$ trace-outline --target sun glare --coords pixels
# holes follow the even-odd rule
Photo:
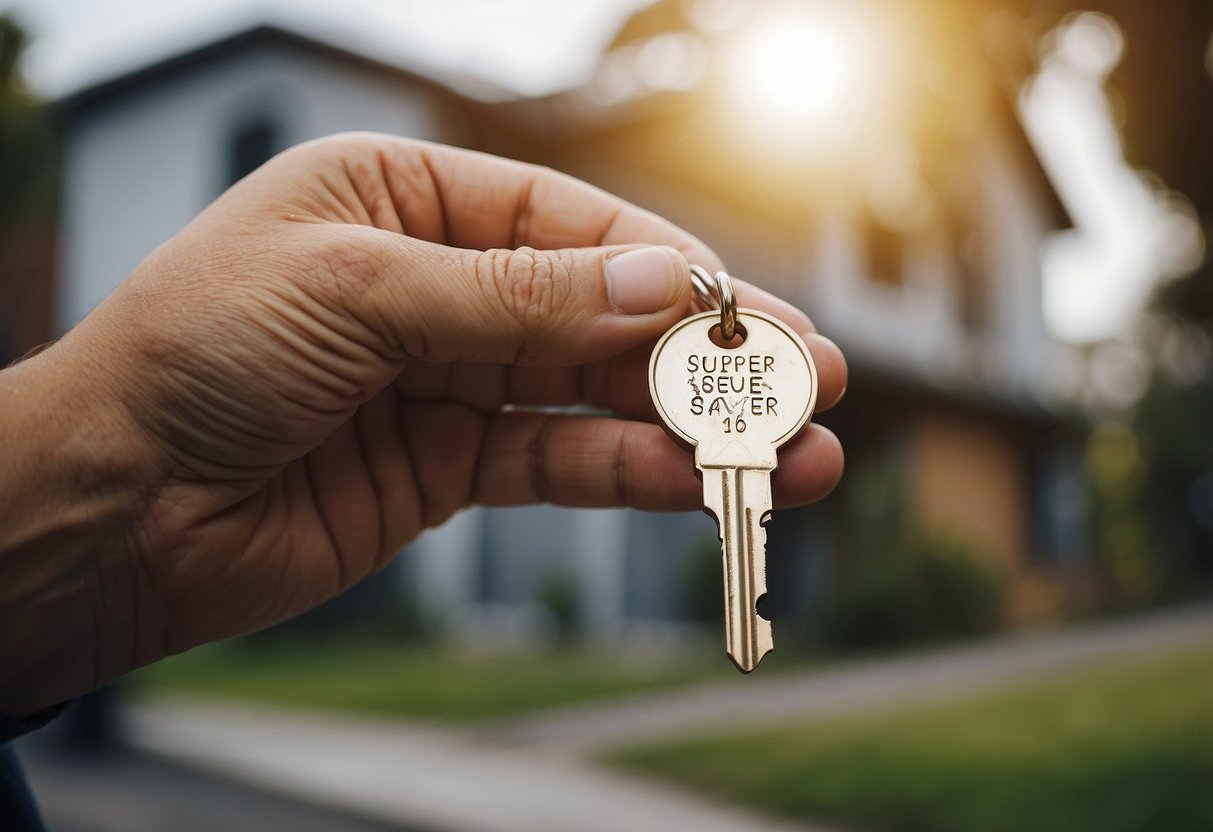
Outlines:
[[[730,108],[751,128],[771,138],[845,141],[856,129],[863,129],[861,109],[871,90],[871,69],[875,56],[868,36],[852,5],[826,1],[802,2],[768,5],[748,25],[735,32],[730,48],[727,83]]]

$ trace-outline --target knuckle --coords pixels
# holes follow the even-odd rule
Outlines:
[[[349,239],[346,234],[317,243],[307,257],[302,258],[310,267],[310,282],[321,297],[339,307],[349,308],[361,305],[363,298],[380,282],[387,265],[385,254],[372,239]]]
[[[490,266],[485,275],[505,311],[527,330],[541,329],[553,320],[571,297],[573,285],[573,264],[569,255],[559,252],[541,252],[531,248],[485,252]]]
[[[343,158],[349,154],[363,152],[373,147],[380,138],[372,133],[352,131],[346,131],[327,135],[297,144],[285,151],[282,155],[288,155],[304,159],[320,159]]]

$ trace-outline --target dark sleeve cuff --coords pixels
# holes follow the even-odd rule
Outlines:
[[[0,745],[23,735],[41,728],[58,716],[71,704],[71,700],[22,718],[10,718],[0,714]]]

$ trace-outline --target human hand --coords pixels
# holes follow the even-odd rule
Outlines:
[[[91,574],[85,621],[57,620],[58,653],[70,653],[73,639],[91,641],[93,661],[37,693],[0,696],[0,710],[33,708],[79,693],[129,669],[198,644],[264,627],[310,608],[386,564],[404,544],[465,506],[530,503],[684,510],[700,507],[703,491],[688,456],[656,425],[645,370],[653,341],[692,308],[687,260],[713,271],[723,267],[702,243],[662,219],[552,171],[420,142],[370,135],[347,135],[303,145],[276,158],[233,188],[135,270],[118,291],[52,349],[5,372],[6,390],[45,391],[21,401],[25,433],[53,436],[75,461],[50,489],[63,506],[84,491],[87,505],[76,525],[85,535],[64,575]],[[823,497],[842,475],[842,450],[829,430],[813,424],[782,451],[774,485],[778,505],[799,505]],[[739,281],[739,304],[768,311],[802,332],[819,368],[821,410],[841,398],[847,374],[841,353],[790,305]],[[528,411],[527,406],[583,402],[619,415],[594,416]],[[0,635],[0,658],[24,649]],[[26,551],[43,538],[26,533]]]

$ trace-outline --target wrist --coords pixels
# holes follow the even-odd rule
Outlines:
[[[65,342],[0,373],[0,408],[4,425],[0,435],[0,511],[0,714],[21,716],[75,696],[163,655],[163,617],[131,541],[148,505],[148,472],[141,469],[136,431],[107,389],[106,369],[89,361],[80,346]]]

